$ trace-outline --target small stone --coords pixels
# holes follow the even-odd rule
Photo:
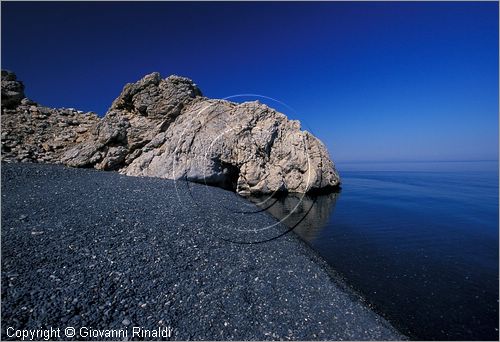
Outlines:
[[[129,321],[131,320],[125,319],[122,321],[122,324],[126,326],[130,325],[131,322]]]
[[[77,133],[84,133],[88,131],[89,130],[85,127],[79,126],[81,127],[77,127],[76,130]]]
[[[31,105],[35,105],[37,104],[33,101],[27,98],[23,98],[21,101],[21,105],[27,105],[25,106]]]

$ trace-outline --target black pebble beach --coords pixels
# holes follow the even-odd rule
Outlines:
[[[350,290],[315,252],[286,227],[235,193],[204,185],[152,178],[127,177],[116,173],[49,165],[3,163],[1,172],[2,186],[2,340],[8,340],[7,329],[37,329],[75,327],[77,331],[82,327],[97,329],[128,329],[130,340],[133,326],[148,329],[171,327],[173,340],[199,339],[218,340],[372,340],[406,339],[367,306],[360,297]]]

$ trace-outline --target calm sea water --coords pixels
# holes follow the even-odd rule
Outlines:
[[[284,222],[296,226],[295,231],[323,256],[330,264],[382,314],[404,333],[415,339],[444,340],[498,340],[499,258],[498,163],[429,163],[376,165],[367,163],[339,166],[342,179],[342,191],[338,194],[302,199],[291,196],[278,201],[267,210],[280,219],[293,212]]]

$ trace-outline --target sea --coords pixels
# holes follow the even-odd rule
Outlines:
[[[377,311],[411,339],[426,340],[499,340],[499,177],[497,161],[467,162],[345,163],[337,165],[343,183],[339,193],[314,197],[298,195],[279,198],[265,209],[288,225],[329,263],[335,271]]]

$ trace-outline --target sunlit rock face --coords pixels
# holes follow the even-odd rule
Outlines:
[[[61,163],[75,167],[92,167],[104,170],[116,170],[129,176],[145,176],[187,180],[219,186],[236,191],[241,194],[263,194],[279,192],[292,192],[301,193],[333,190],[339,186],[340,179],[324,145],[309,132],[301,130],[299,121],[290,120],[283,114],[259,102],[236,103],[203,97],[199,88],[188,78],[173,76],[162,79],[158,73],[151,73],[135,83],[127,84],[113,103],[103,119],[92,118],[88,124],[80,129],[86,131],[84,136],[75,136],[71,143],[62,144],[55,156],[47,161]],[[31,143],[22,138],[19,144],[24,145]],[[2,95],[4,92],[4,81],[2,77]],[[67,135],[64,129],[58,136]]]

